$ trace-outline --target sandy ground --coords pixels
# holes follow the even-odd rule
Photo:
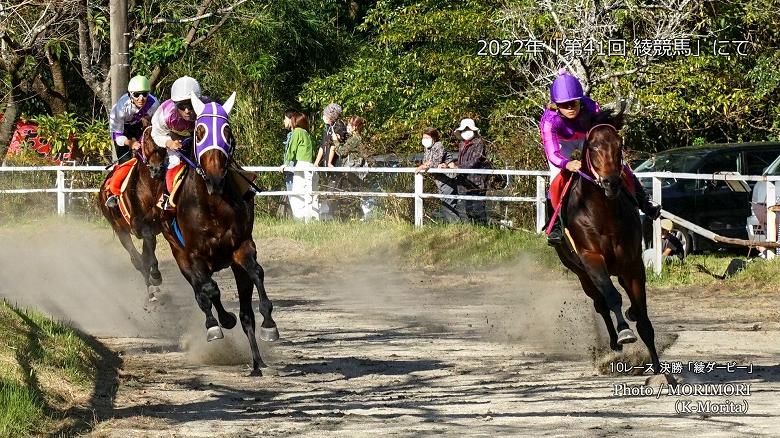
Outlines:
[[[92,437],[397,436],[664,436],[695,431],[698,436],[776,436],[780,419],[780,291],[743,292],[724,289],[650,292],[650,307],[664,361],[696,361],[753,365],[752,374],[744,370],[681,374],[685,383],[750,384],[750,396],[614,396],[615,384],[641,385],[647,376],[600,374],[613,356],[596,351],[603,342],[602,323],[571,277],[535,268],[532,261],[522,257],[510,265],[466,273],[412,273],[396,270],[393,256],[323,267],[307,261],[302,247],[284,240],[259,242],[269,292],[282,339],[274,344],[262,343],[263,356],[272,369],[265,377],[249,377],[248,343],[240,327],[226,332],[226,339],[206,344],[202,315],[162,241],[159,249],[164,279],[160,301],[148,305],[140,276],[133,270],[118,241],[106,229],[69,226],[46,233],[0,229],[0,296],[69,320],[119,353],[123,362],[113,385],[98,389],[111,399],[97,412]],[[747,414],[676,413],[678,401],[726,402],[748,403]],[[231,275],[226,271],[217,276],[229,309],[238,312]],[[644,351],[642,343],[632,345],[628,354]]]

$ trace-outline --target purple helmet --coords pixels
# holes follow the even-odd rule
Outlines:
[[[553,103],[561,103],[581,99],[584,95],[582,86],[577,78],[567,73],[565,69],[560,69],[557,77],[553,82],[551,87],[550,96]]]

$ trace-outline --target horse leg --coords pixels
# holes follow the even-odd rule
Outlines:
[[[586,273],[594,285],[604,298],[608,309],[614,314],[617,324],[618,338],[617,340],[619,344],[631,343],[637,340],[636,336],[630,328],[622,313],[622,297],[611,281],[609,274],[606,268],[606,263],[602,255],[594,252],[584,251],[581,257]]]
[[[260,355],[259,349],[255,335],[255,316],[252,307],[252,294],[254,285],[245,269],[237,263],[233,263],[231,266],[237,286],[240,304],[240,310],[239,317],[241,321],[242,328],[248,339],[252,353],[253,361],[253,369],[250,375],[255,376],[262,376],[261,369],[266,366]]]
[[[220,324],[223,328],[230,329],[234,328],[237,322],[237,319],[234,313],[226,311],[221,302],[221,295],[217,285],[213,280],[211,280],[212,286],[209,290],[211,301],[217,311],[217,314]]]
[[[611,318],[609,312],[605,299],[587,275],[583,274],[577,274],[582,286],[582,287],[586,294],[593,300],[593,304],[596,311],[603,319],[607,329],[610,340],[610,348],[614,351],[622,351],[622,344],[618,343],[618,336]]]
[[[161,282],[161,278],[155,282],[151,275],[152,268],[157,266],[157,260],[155,255],[156,243],[156,237],[148,229],[144,229],[142,233],[143,235],[143,249],[142,253],[143,265],[143,272],[150,301],[156,301],[155,294],[159,292],[159,285]]]
[[[266,294],[264,283],[264,271],[256,259],[256,250],[255,243],[250,239],[242,244],[233,254],[234,262],[243,267],[247,274],[258,290],[260,300],[259,305],[259,310],[263,318],[263,322],[258,330],[258,334],[261,340],[268,341],[273,341],[278,340],[279,336],[278,330],[275,322],[272,317],[273,304]]]
[[[659,373],[660,367],[660,363],[655,344],[654,335],[654,329],[650,320],[647,312],[645,278],[645,272],[642,266],[637,271],[635,275],[628,277],[626,283],[629,287],[627,291],[632,304],[630,309],[636,318],[636,325],[639,335],[646,346],[650,354],[654,373]]]
[[[211,273],[208,269],[206,264],[198,260],[190,261],[187,253],[171,245],[180,270],[184,276],[192,286],[197,304],[206,317],[205,325],[207,330],[207,341],[212,341],[218,339],[222,339],[224,336],[217,320],[212,313],[212,302],[211,297],[220,294],[216,284],[211,278]]]
[[[131,262],[135,268],[146,278],[144,274],[143,267],[143,260],[142,256],[138,252],[133,243],[130,234],[127,230],[123,229],[119,229],[115,228],[115,231],[122,245],[129,254]]]
[[[149,283],[154,286],[159,286],[162,282],[162,277],[159,268],[159,264],[156,255],[156,250],[157,238],[155,233],[151,230],[144,230],[144,251],[147,255],[147,261],[149,268]]]
[[[636,322],[636,318],[633,312],[633,306],[629,306],[626,310],[624,314],[627,320],[632,322]],[[625,281],[622,276],[618,276],[618,281],[621,286],[626,292],[629,298],[631,293]]]

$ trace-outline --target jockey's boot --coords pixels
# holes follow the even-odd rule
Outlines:
[[[116,195],[112,195],[107,198],[107,199],[105,203],[105,206],[109,208],[113,208],[118,206],[118,198]]]
[[[561,224],[560,214],[556,219],[548,236],[548,246],[557,246],[561,244],[563,235]],[[553,208],[552,204],[549,199],[546,202],[546,213],[546,224],[548,224],[552,218],[555,209]]]
[[[641,184],[638,179],[634,175],[635,194],[636,200],[640,210],[652,220],[656,220],[660,217],[662,206],[652,202],[648,193]]]

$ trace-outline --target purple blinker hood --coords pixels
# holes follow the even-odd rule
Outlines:
[[[195,145],[196,156],[199,162],[203,154],[208,151],[213,149],[217,149],[223,153],[226,158],[230,159],[233,152],[233,146],[226,136],[226,128],[230,126],[228,116],[232,108],[235,101],[236,94],[235,91],[223,105],[213,102],[204,104],[194,93],[191,97],[192,104],[197,116],[195,124],[195,132],[200,127],[205,128],[205,134]]]

